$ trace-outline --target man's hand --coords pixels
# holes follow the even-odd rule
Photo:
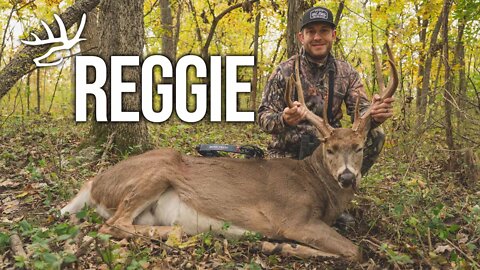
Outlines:
[[[371,116],[374,121],[380,124],[382,123],[393,115],[393,108],[392,103],[394,102],[394,98],[392,97],[384,99],[382,103],[381,98],[377,93],[373,98],[373,105],[371,111]]]
[[[282,113],[282,117],[285,123],[291,126],[295,126],[304,119],[307,113],[307,111],[304,105],[297,101],[294,101],[293,104],[294,105],[292,108],[286,107]]]

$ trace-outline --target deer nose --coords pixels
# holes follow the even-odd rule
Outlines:
[[[348,170],[346,170],[338,176],[340,177],[338,178],[340,183],[343,188],[346,188],[350,186],[354,183],[355,179],[355,175],[350,171]]]

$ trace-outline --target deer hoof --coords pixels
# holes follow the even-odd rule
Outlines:
[[[99,233],[106,234],[108,234],[118,239],[128,239],[131,235],[130,233],[124,232],[126,231],[113,227],[116,225],[110,225],[106,224],[108,225],[104,225],[99,229]]]

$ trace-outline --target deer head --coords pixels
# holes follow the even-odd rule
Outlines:
[[[290,108],[294,107],[291,99],[293,88],[297,90],[299,102],[304,105],[307,110],[305,119],[311,123],[317,130],[317,136],[321,143],[320,145],[309,158],[313,161],[310,163],[316,166],[322,166],[338,183],[341,188],[347,188],[351,187],[355,190],[359,184],[361,177],[361,169],[363,157],[363,152],[367,134],[370,130],[371,118],[371,105],[361,116],[359,110],[359,95],[357,99],[355,111],[355,118],[352,128],[334,128],[329,125],[327,115],[327,107],[325,103],[323,114],[323,119],[306,108],[304,99],[302,86],[298,76],[298,67],[296,77],[292,74],[288,80],[285,95],[286,102]],[[380,87],[382,100],[393,95],[398,85],[398,77],[396,68],[393,61],[393,56],[387,44],[386,46],[389,57],[390,71],[391,78],[387,87],[384,86],[381,79],[381,68],[377,57],[374,51],[374,57],[376,64],[376,76]],[[328,91],[327,96],[324,100],[328,100]]]

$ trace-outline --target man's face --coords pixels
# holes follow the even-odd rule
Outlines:
[[[330,25],[325,23],[311,23],[304,27],[302,31],[298,33],[298,37],[306,52],[312,57],[317,60],[321,60],[328,55],[332,48],[333,43],[336,37],[336,32],[334,28]]]

